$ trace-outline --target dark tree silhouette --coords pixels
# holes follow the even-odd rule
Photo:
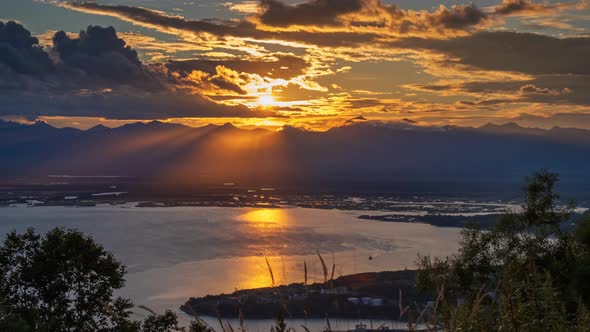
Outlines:
[[[588,282],[590,275],[590,216],[585,216],[571,232],[571,224],[575,205],[573,201],[564,204],[555,190],[559,175],[545,171],[541,171],[526,179],[526,197],[519,211],[507,211],[492,229],[483,231],[474,225],[463,230],[458,254],[445,258],[421,257],[418,262],[420,269],[417,279],[418,287],[433,291],[439,300],[435,322],[450,330],[524,330],[528,331],[541,330],[551,331],[576,329],[585,332],[590,320],[587,309],[590,302],[590,288]]]
[[[114,291],[124,287],[125,267],[100,245],[80,232],[56,228],[43,236],[38,235],[30,228],[24,234],[9,233],[0,251],[0,273],[3,277],[0,281],[0,321],[24,329],[30,329],[36,331],[117,331],[131,329],[137,325],[129,321],[131,304],[129,300],[113,296]]]
[[[21,332],[162,332],[184,331],[195,332],[214,332],[205,322],[197,318],[188,328],[179,326],[177,315],[170,310],[160,315],[153,312],[142,322],[131,319],[133,304],[129,300],[114,296],[113,293],[124,286],[125,268],[115,257],[92,239],[78,231],[55,228],[42,237],[29,228],[24,234],[9,233],[0,251],[0,331]]]

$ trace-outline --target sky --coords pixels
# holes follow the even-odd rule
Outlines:
[[[480,126],[487,123],[517,123],[523,126],[549,128],[554,126],[590,129],[590,3],[586,1],[483,0],[474,2],[417,0],[314,0],[298,1],[276,0],[107,0],[87,1],[33,0],[1,0],[0,5],[0,99],[0,119],[24,122],[45,121],[53,125],[86,128],[99,124],[115,126],[130,122],[158,120],[197,126],[230,122],[238,126],[277,129],[287,125],[313,130],[320,130],[360,121],[404,122],[421,126]]]

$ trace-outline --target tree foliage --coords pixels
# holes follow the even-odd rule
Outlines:
[[[32,228],[21,234],[14,232],[9,233],[0,249],[0,298],[0,331],[23,332],[39,331],[44,332],[155,332],[187,331],[185,327],[180,327],[176,314],[167,310],[162,316],[153,313],[142,322],[131,319],[133,304],[129,300],[114,296],[114,292],[125,285],[125,268],[115,257],[91,238],[77,231],[55,228],[43,236],[36,234]],[[205,322],[197,320],[188,327],[188,332],[212,332]]]
[[[24,234],[10,233],[0,249],[0,272],[3,277],[0,281],[0,305],[4,308],[1,319],[6,322],[39,331],[111,331],[128,326],[131,304],[128,300],[113,296],[114,291],[123,287],[125,268],[112,255],[90,238],[79,232],[55,229],[43,236],[38,235],[30,228]]]
[[[178,320],[176,315],[172,311],[167,310],[163,315],[157,315],[155,314],[151,315],[145,319],[142,325],[142,332],[163,332],[184,331],[178,324]]]
[[[482,231],[476,225],[464,229],[458,254],[445,258],[419,257],[418,286],[438,294],[439,301],[435,315],[435,322],[452,331],[510,330],[521,331],[568,331],[574,329],[585,331],[590,322],[586,309],[590,302],[590,287],[587,281],[590,276],[590,218],[586,217],[578,223],[575,231],[567,231],[575,206],[574,201],[560,206],[559,195],[554,191],[558,178],[557,174],[541,171],[526,179],[526,196],[520,211],[507,212],[491,230]]]

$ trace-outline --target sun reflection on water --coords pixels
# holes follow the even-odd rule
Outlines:
[[[285,262],[282,257],[276,256],[276,252],[269,248],[263,246],[256,249],[254,255],[241,260],[240,265],[235,267],[236,276],[238,280],[239,288],[244,289],[249,289],[267,287],[271,287],[273,282],[265,258],[266,256],[272,269],[275,284],[279,284],[285,282],[285,269],[290,267],[285,266]],[[252,227],[254,231],[264,235],[265,237],[277,235],[287,228],[290,223],[290,217],[287,211],[281,208],[260,208],[248,212],[241,215],[237,216],[237,220],[245,223],[247,227]]]
[[[283,209],[277,208],[266,208],[264,209],[258,209],[241,215],[237,217],[238,220],[245,221],[250,225],[257,228],[262,229],[271,229],[282,228],[286,227],[289,222],[289,217],[287,213]]]
[[[239,266],[236,267],[238,289],[252,289],[270,287],[273,285],[273,281],[271,277],[264,257],[251,256],[241,260]],[[273,275],[275,283],[276,284],[281,282],[281,275],[274,270],[280,268],[280,259],[269,257],[269,261],[273,269]]]

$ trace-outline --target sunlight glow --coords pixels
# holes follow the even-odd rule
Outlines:
[[[258,98],[258,104],[264,107],[271,106],[273,106],[277,104],[277,102],[273,96],[271,95],[263,95]]]
[[[282,209],[278,208],[273,208],[271,209],[258,209],[239,216],[238,219],[254,224],[271,225],[276,225],[278,226],[284,224],[287,220],[287,214]]]
[[[235,275],[239,278],[238,283],[242,289],[249,289],[272,286],[272,279],[270,276],[269,269],[265,259],[266,256],[273,271],[275,284],[287,283],[285,268],[294,269],[292,265],[286,266],[283,258],[275,255],[262,247],[259,249],[252,249],[256,252],[256,256],[248,257],[246,263],[234,268]],[[253,231],[265,236],[275,236],[289,226],[290,222],[290,216],[286,209],[280,208],[260,208],[258,209],[253,209],[236,217],[238,221],[245,222]]]
[[[242,258],[235,264],[233,269],[239,289],[253,289],[273,286],[273,282],[264,256],[252,256]],[[285,269],[284,262],[280,257],[274,256],[267,257],[272,269],[275,285],[286,284],[287,282],[284,277],[284,273],[280,273]]]

